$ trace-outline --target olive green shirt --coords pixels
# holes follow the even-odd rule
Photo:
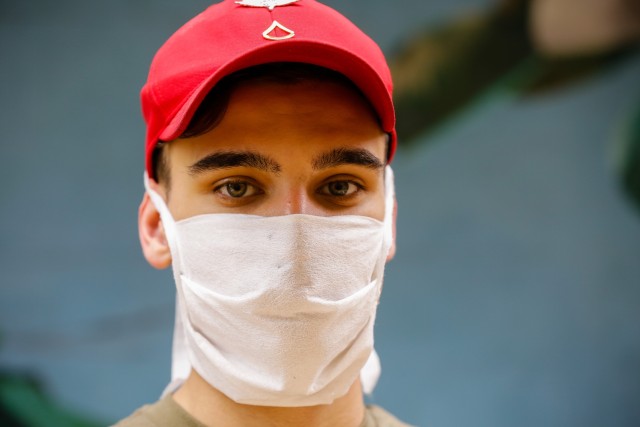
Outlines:
[[[117,423],[114,427],[206,427],[194,418],[175,402],[170,394],[155,403],[143,406],[130,416]],[[398,420],[393,416],[381,408],[376,406],[367,406],[365,413],[365,418],[359,427],[411,427],[408,425]]]

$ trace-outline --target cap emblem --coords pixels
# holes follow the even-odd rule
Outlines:
[[[255,7],[265,7],[270,10],[274,10],[274,8],[280,6],[285,6],[296,2],[300,0],[242,0],[234,2],[242,6]]]
[[[263,38],[273,41],[285,40],[295,36],[295,32],[281,24],[274,19],[272,23],[262,34]],[[279,6],[286,6],[294,3],[300,0],[241,0],[234,3],[249,7],[262,7],[267,8],[272,11]],[[277,35],[276,28],[285,34],[283,35]]]
[[[265,39],[275,41],[285,40],[294,37],[295,35],[294,31],[289,29],[278,22],[275,19],[272,23],[262,34]],[[274,32],[276,28],[284,32],[286,34],[282,36],[276,36]],[[271,35],[272,31],[274,35]]]

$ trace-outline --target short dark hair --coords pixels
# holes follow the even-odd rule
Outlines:
[[[319,66],[302,63],[279,62],[254,66],[235,72],[221,79],[202,101],[180,138],[190,138],[202,135],[212,130],[221,122],[226,112],[231,94],[239,85],[253,81],[270,82],[286,85],[297,84],[308,80],[338,83],[354,90],[358,93],[370,108],[374,117],[378,116],[368,100],[354,83],[343,75],[335,71]],[[163,183],[168,190],[170,184],[170,175],[169,166],[164,148],[167,142],[161,140],[156,146],[152,155],[152,173],[156,180]]]

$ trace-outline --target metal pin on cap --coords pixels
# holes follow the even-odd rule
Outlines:
[[[272,11],[276,7],[281,6],[285,6],[294,3],[300,0],[241,0],[234,3],[244,6],[253,7],[265,7]]]

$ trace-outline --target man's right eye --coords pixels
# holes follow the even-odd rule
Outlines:
[[[259,190],[253,185],[245,181],[236,180],[232,180],[224,183],[218,186],[213,191],[219,193],[222,195],[229,198],[239,198],[252,196],[259,193]]]

